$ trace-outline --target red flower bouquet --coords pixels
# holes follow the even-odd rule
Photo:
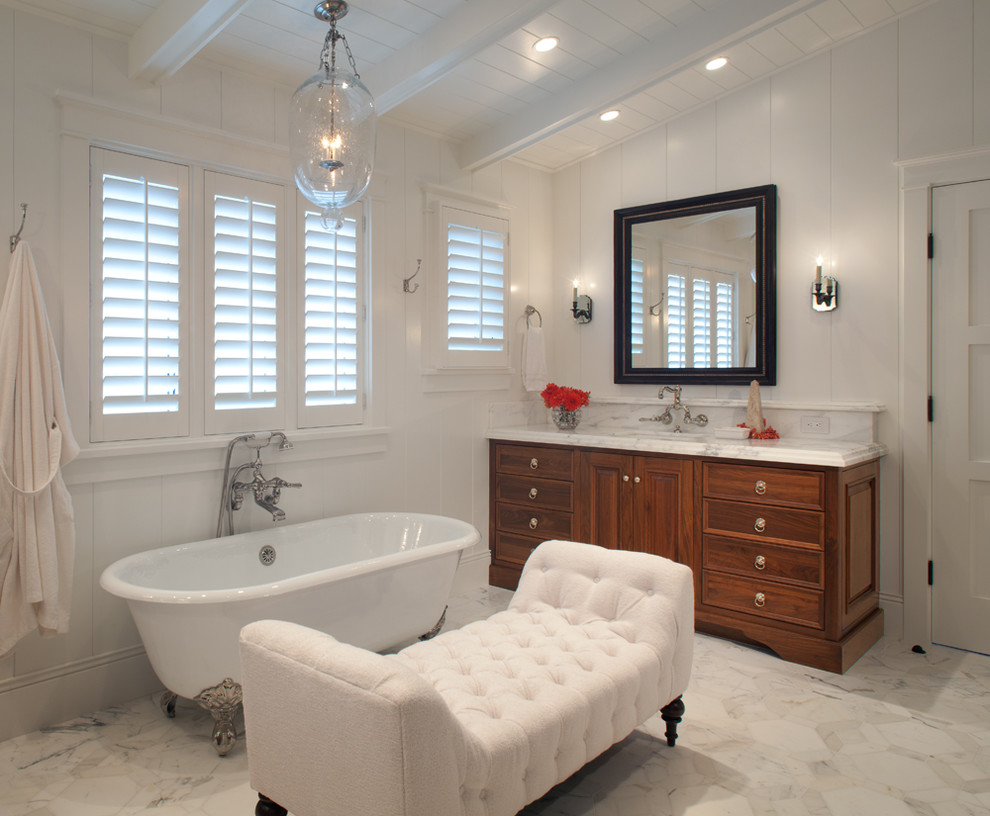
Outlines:
[[[589,404],[590,393],[579,389],[549,383],[541,393],[545,406],[549,408],[557,407],[567,411],[574,411]]]

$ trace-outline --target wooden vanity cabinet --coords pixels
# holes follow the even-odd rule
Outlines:
[[[514,589],[527,556],[543,539],[568,538],[612,548],[646,551],[688,564],[694,571],[696,628],[700,631],[770,648],[785,659],[834,672],[843,672],[883,635],[878,587],[878,465],[876,460],[845,468],[811,466],[558,446],[491,441],[491,584]]]
[[[576,451],[567,447],[532,444],[520,444],[491,441],[490,446],[490,506],[489,537],[492,554],[489,581],[496,586],[515,589],[523,566],[531,551],[544,540],[555,539],[576,540],[577,531],[574,516]]]
[[[882,612],[879,608],[877,549],[878,521],[877,465],[875,461],[847,468],[825,468],[702,460],[697,497],[700,507],[695,534],[696,629],[768,647],[787,660],[842,673],[882,635]]]
[[[688,458],[659,455],[636,456],[610,452],[584,450],[579,452],[577,478],[579,502],[578,506],[577,529],[580,540],[609,548],[641,551],[663,556],[682,563],[691,564],[693,525],[692,510],[693,462]]]

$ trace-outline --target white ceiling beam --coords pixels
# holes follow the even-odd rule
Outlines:
[[[403,103],[451,72],[460,64],[530,22],[559,1],[557,0],[472,0],[447,17],[442,19],[425,33],[363,74],[362,78],[372,93],[379,116]]]
[[[128,57],[129,77],[158,83],[172,75],[217,35],[250,0],[164,0],[148,19],[134,34],[129,42]]]
[[[463,142],[459,152],[459,163],[463,169],[477,169],[504,159],[592,115],[612,107],[703,59],[717,54],[818,4],[823,0],[723,0],[721,4],[697,15],[639,47],[602,70],[596,71],[550,99],[531,106],[528,110]]]

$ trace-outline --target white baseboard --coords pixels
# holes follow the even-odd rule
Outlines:
[[[889,641],[899,641],[904,639],[904,598],[900,595],[881,593],[879,600],[880,606],[884,613],[884,637]]]
[[[143,648],[137,647],[26,676],[12,678],[0,684],[0,742],[44,728],[149,694],[163,687],[152,669]]]
[[[491,556],[489,551],[485,550],[462,557],[455,575],[451,594],[463,594],[489,585],[489,569]]]

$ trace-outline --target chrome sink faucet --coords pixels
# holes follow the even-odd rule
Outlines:
[[[694,424],[703,428],[708,422],[708,417],[702,413],[692,417],[690,409],[681,402],[681,385],[669,386],[663,385],[658,393],[658,399],[663,399],[664,395],[668,391],[674,395],[674,400],[672,404],[666,406],[663,412],[652,417],[639,418],[641,422],[656,421],[668,426],[673,420],[672,411],[679,410],[683,412],[682,420],[684,424]],[[682,432],[679,424],[675,425],[674,432],[678,433]]]

